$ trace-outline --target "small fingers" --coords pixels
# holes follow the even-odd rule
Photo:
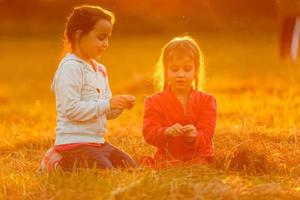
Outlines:
[[[121,100],[121,101],[118,102],[118,104],[119,108],[124,109],[126,109],[128,106],[126,101]]]
[[[196,130],[196,128],[192,125],[187,125],[185,126],[184,127],[184,131],[187,132]]]
[[[131,95],[124,95],[122,96],[123,98],[126,102],[127,107],[125,108],[130,109],[136,104],[136,97]]]
[[[184,134],[183,126],[179,124],[175,124],[174,128],[178,135],[182,134],[183,132]]]

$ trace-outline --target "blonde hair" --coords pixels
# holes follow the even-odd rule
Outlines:
[[[174,54],[186,56],[192,58],[195,64],[195,70],[194,85],[195,89],[203,89],[203,86],[205,74],[205,69],[204,56],[196,41],[190,36],[185,36],[181,37],[176,37],[171,40],[163,47],[158,61],[155,67],[154,77],[154,82],[156,89],[165,90],[168,86],[166,74],[167,70],[167,62]]]

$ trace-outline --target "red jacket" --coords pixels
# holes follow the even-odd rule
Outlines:
[[[202,163],[205,158],[212,157],[212,140],[215,130],[217,114],[216,101],[212,95],[202,92],[196,90],[192,90],[189,97],[185,110],[174,94],[170,89],[166,89],[165,91],[158,93],[146,98],[145,105],[143,127],[143,132],[146,142],[158,148],[153,160],[160,161],[158,160],[167,161],[165,160],[187,161],[192,160],[198,163]],[[195,143],[191,144],[185,141],[184,136],[179,136],[174,138],[168,137],[164,134],[164,130],[168,127],[174,125],[176,122],[182,125],[193,124],[197,130],[197,134]]]

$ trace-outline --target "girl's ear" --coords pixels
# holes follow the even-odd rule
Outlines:
[[[82,30],[77,30],[75,33],[75,41],[78,41],[82,35],[83,30],[82,32]]]

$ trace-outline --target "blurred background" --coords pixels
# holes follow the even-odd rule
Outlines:
[[[23,33],[27,36],[36,34],[43,35],[53,35],[61,32],[63,28],[66,16],[71,12],[73,7],[78,5],[87,4],[100,5],[114,12],[117,18],[117,22],[115,30],[115,34],[160,34],[164,33],[177,34],[187,32],[201,32],[237,29],[249,31],[256,29],[262,31],[273,31],[276,27],[276,22],[277,4],[276,0],[245,0],[241,1],[237,0],[212,0],[208,1],[202,0],[192,0],[188,1],[180,0],[150,0],[146,1],[130,0],[31,0],[0,0],[1,10],[0,16],[1,20],[1,34],[5,34],[21,36]]]
[[[287,59],[280,59],[279,52],[280,18],[281,9],[278,0],[209,0],[163,0],[150,0],[146,1],[132,0],[0,0],[0,102],[4,105],[15,105],[15,101],[19,101],[18,105],[26,103],[39,102],[48,102],[53,103],[54,99],[50,90],[50,85],[62,52],[62,39],[66,18],[75,6],[86,4],[99,5],[115,13],[116,21],[109,47],[100,60],[108,69],[112,89],[114,93],[131,93],[137,95],[142,99],[153,92],[153,87],[151,83],[151,75],[163,45],[173,37],[188,34],[192,36],[197,40],[205,55],[206,61],[206,80],[205,89],[220,96],[225,93],[244,92],[262,89],[270,90],[277,84],[279,89],[282,85],[297,84],[298,64]]]

